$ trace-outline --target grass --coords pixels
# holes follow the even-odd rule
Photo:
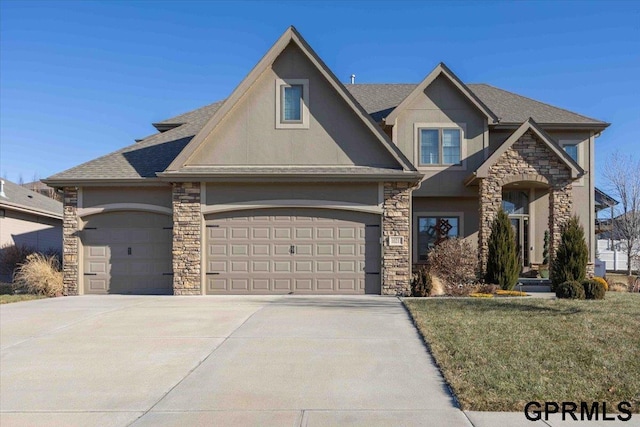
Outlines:
[[[607,402],[607,408],[616,406],[619,401],[630,401],[634,412],[640,411],[640,294],[618,293],[607,293],[605,301],[587,301],[534,299],[478,299],[474,298],[446,299],[406,299],[404,302],[464,410],[495,411],[522,411],[526,401],[542,401]]]
[[[18,294],[14,295],[6,294],[0,294],[0,304],[5,304],[26,301],[38,299],[47,298],[47,297],[43,295],[25,294]]]

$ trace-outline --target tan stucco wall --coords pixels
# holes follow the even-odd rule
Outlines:
[[[290,44],[252,86],[188,161],[186,165],[341,165],[396,166],[397,163],[348,105],[340,97],[321,74],[296,46]],[[308,129],[275,129],[276,101],[276,79],[309,79],[309,104],[310,120]]]
[[[484,161],[485,127],[487,120],[478,109],[457,90],[447,79],[440,76],[405,110],[398,117],[395,133],[395,141],[403,153],[426,175],[420,188],[414,191],[414,196],[448,196],[457,195],[470,197],[478,193],[473,189],[466,188],[463,183],[464,179]],[[445,124],[458,124],[465,133],[463,141],[463,146],[466,142],[466,158],[463,151],[463,157],[465,164],[462,168],[455,167],[435,169],[431,167],[418,167],[418,142],[415,135],[414,123]]]
[[[83,187],[81,191],[81,207],[85,208],[116,203],[133,203],[154,205],[170,208],[172,204],[171,197],[171,186],[165,186],[123,187],[116,186],[110,187]]]
[[[61,251],[62,245],[62,220],[10,210],[5,208],[5,213],[4,217],[0,217],[0,246],[17,244],[30,246],[43,251],[50,249]]]
[[[378,183],[365,183],[361,184],[349,183],[336,183],[316,184],[312,183],[300,184],[250,183],[224,184],[206,183],[206,204],[210,205],[257,201],[280,200],[318,200],[335,201],[375,205],[379,204],[380,190]]]
[[[412,205],[412,251],[414,262],[418,259],[417,252],[417,225],[416,218],[419,216],[428,216],[432,214],[448,214],[461,217],[461,237],[465,238],[473,245],[477,245],[479,221],[479,211],[478,196],[470,198],[425,197],[414,197]]]

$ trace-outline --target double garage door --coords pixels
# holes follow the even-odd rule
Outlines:
[[[320,209],[263,209],[206,216],[206,294],[274,293],[347,294],[380,293],[380,217],[374,214]]]
[[[168,215],[138,212],[113,212],[88,217],[80,235],[83,245],[83,278],[85,294],[172,294],[172,218]]]

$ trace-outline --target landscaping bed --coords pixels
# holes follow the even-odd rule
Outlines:
[[[640,294],[607,292],[605,300],[593,301],[516,298],[408,299],[404,302],[464,410],[493,411],[522,411],[525,404],[530,401],[607,402],[607,408],[613,408],[621,401],[630,401],[636,414],[640,408]]]

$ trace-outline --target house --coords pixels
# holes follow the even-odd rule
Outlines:
[[[490,224],[502,206],[509,212],[523,253],[522,265],[542,262],[543,233],[551,229],[551,254],[558,245],[561,226],[573,212],[579,214],[588,236],[592,263],[594,256],[594,140],[609,124],[483,84],[465,84],[444,64],[439,64],[418,84],[387,84],[343,85],[292,26],[283,34],[227,99],[155,124],[159,132],[122,149],[48,178],[46,184],[64,189],[64,281],[67,294],[100,293],[172,293],[180,295],[264,293],[365,293],[401,295],[409,294],[412,264],[426,261],[427,251],[439,237],[457,235],[479,244],[479,266],[486,266]]]
[[[39,251],[62,251],[62,234],[63,204],[57,201],[25,188],[7,180],[0,180],[0,251],[9,246],[27,246]],[[10,277],[3,277],[0,279],[9,281]]]

